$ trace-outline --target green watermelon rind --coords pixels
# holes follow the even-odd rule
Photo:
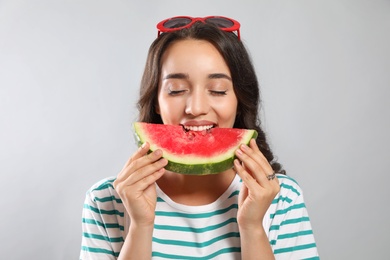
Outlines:
[[[164,168],[169,171],[182,174],[193,175],[201,175],[216,174],[227,170],[233,167],[234,163],[235,155],[235,150],[239,148],[238,145],[237,147],[226,152],[218,158],[220,160],[216,161],[210,162],[210,159],[202,159],[196,163],[197,158],[192,157],[188,159],[195,163],[183,163],[175,161],[177,159],[170,155],[163,152],[163,157],[168,160],[168,164]],[[246,130],[247,132],[242,139],[242,142],[239,144],[249,144],[251,139],[256,139],[258,134],[256,130]],[[136,126],[134,128],[134,132],[136,140],[138,146],[141,146],[145,141],[140,136],[137,132]],[[151,143],[149,153],[154,152],[157,148]],[[182,160],[182,156],[180,159]]]

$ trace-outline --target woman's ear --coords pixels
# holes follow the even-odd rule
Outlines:
[[[158,104],[159,103],[155,104],[155,112],[160,115],[160,109]]]

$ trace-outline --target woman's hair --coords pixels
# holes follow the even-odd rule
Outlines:
[[[254,129],[259,133],[256,141],[261,151],[267,159],[275,172],[285,174],[285,172],[280,164],[275,160],[272,152],[266,140],[266,136],[264,132],[260,127],[261,123],[258,115],[260,100],[259,86],[254,68],[250,57],[245,47],[235,34],[230,32],[224,32],[212,24],[197,22],[193,26],[184,29],[162,34],[150,46],[144,71],[141,82],[140,97],[138,102],[139,116],[138,120],[142,122],[155,123],[163,123],[160,115],[156,112],[156,108],[159,82],[162,64],[161,59],[166,49],[174,42],[186,39],[204,40],[212,44],[221,54],[230,70],[234,91],[238,101],[237,114],[233,128]]]

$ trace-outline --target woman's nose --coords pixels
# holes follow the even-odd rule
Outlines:
[[[200,91],[195,91],[197,92],[194,92],[188,97],[185,112],[194,116],[198,116],[201,115],[206,114],[209,112],[210,106],[209,101],[205,94]]]

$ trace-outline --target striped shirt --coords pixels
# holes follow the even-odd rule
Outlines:
[[[155,222],[152,243],[152,259],[158,260],[165,259],[241,259],[240,235],[237,223],[238,196],[242,182],[237,174],[234,180],[222,196],[211,204],[199,206],[190,206],[179,204],[173,201],[156,185],[157,191],[157,201]],[[281,189],[279,194],[275,197],[264,218],[263,225],[268,237],[276,259],[319,259],[316,245],[301,188],[291,177],[277,174]],[[130,220],[121,201],[112,184],[115,178],[107,178],[96,184],[87,192],[82,215],[82,228],[83,232],[80,259],[117,259],[124,241]]]

